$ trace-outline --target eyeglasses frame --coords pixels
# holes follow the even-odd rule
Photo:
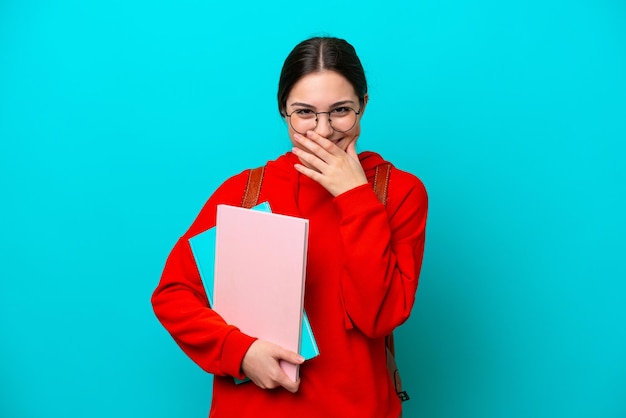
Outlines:
[[[353,108],[349,106],[339,106],[344,107],[349,109],[355,113],[355,121],[353,125],[348,129],[343,131],[335,129],[332,124],[331,113],[333,110],[322,112],[313,112],[315,115],[315,125],[313,129],[316,129],[319,122],[318,117],[319,114],[327,114],[328,116],[329,125],[334,132],[344,133],[350,131],[356,124],[358,120],[358,117],[361,113],[361,107],[358,111]],[[289,117],[290,122],[289,123],[292,128],[298,133],[303,135],[307,133],[300,132],[296,130],[292,123],[291,117],[294,113],[301,109],[297,109],[288,114],[285,110],[284,117]],[[306,110],[311,110],[310,108]]]

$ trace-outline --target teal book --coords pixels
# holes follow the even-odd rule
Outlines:
[[[214,278],[215,258],[216,236],[216,228],[214,227],[195,236],[189,239],[190,246],[198,268],[207,296],[210,305],[213,306],[214,296]],[[313,334],[309,320],[305,312],[303,312],[300,353],[307,361],[319,355],[319,350]],[[251,209],[265,212],[272,212],[268,202],[263,202]],[[235,380],[239,383],[242,381]]]

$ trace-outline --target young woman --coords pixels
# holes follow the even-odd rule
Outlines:
[[[185,353],[204,370],[215,375],[210,417],[320,417],[397,418],[401,412],[401,405],[386,367],[385,337],[408,318],[414,302],[423,255],[427,209],[427,194],[421,181],[413,175],[391,166],[385,205],[379,201],[371,184],[377,167],[389,165],[380,155],[370,152],[356,153],[355,147],[368,98],[365,74],[354,48],[344,40],[324,37],[309,39],[297,45],[286,59],[280,76],[277,107],[284,118],[293,147],[291,151],[266,164],[259,202],[269,201],[273,212],[310,219],[305,298],[305,306],[321,355],[305,362],[297,353],[243,333],[225,321],[209,307],[189,244],[189,238],[215,226],[217,204],[241,205],[250,170],[231,177],[213,193],[190,228],[178,241],[167,260],[161,280],[151,299],[156,315]],[[292,383],[279,366],[280,359],[300,365],[300,380]],[[252,382],[235,384],[233,378],[249,377]]]

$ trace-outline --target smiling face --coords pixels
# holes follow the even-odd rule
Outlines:
[[[351,108],[360,113],[356,117],[356,122],[352,128],[345,132],[340,132],[333,129],[329,121],[329,115],[325,113],[317,116],[318,121],[314,131],[333,142],[345,151],[348,145],[360,135],[360,120],[367,102],[367,94],[364,98],[364,105],[360,105],[359,99],[352,85],[345,77],[334,71],[321,71],[308,74],[304,76],[294,84],[287,98],[285,112],[290,115],[294,112],[343,112],[342,108]],[[287,117],[287,122],[290,138],[294,146],[301,148],[294,140],[292,136],[296,133]]]

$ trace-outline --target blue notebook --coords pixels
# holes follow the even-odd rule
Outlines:
[[[210,305],[213,306],[214,273],[215,253],[216,231],[214,227],[189,239],[190,246],[196,262],[207,296]],[[300,354],[307,360],[311,359],[319,355],[319,350],[312,331],[311,326],[305,311],[303,312],[302,329],[302,337],[301,341]],[[251,209],[267,212],[272,212],[268,202],[264,202]],[[236,379],[237,383],[242,382]]]

